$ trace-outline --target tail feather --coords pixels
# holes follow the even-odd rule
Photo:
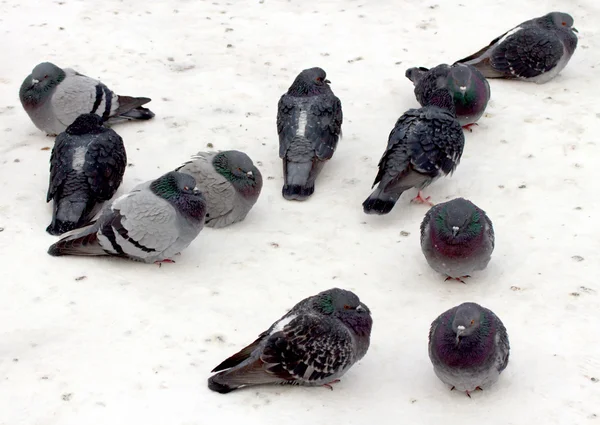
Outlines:
[[[291,162],[284,158],[284,185],[282,189],[282,194],[285,199],[302,201],[307,199],[314,193],[315,187],[315,180],[323,168],[324,162],[316,159],[310,162]]]
[[[76,193],[74,197],[66,197],[54,203],[52,222],[46,229],[49,234],[56,235],[60,235],[82,226],[88,224],[101,205],[86,199],[86,194],[82,199],[81,194]]]
[[[99,227],[96,222],[85,227],[73,230],[65,234],[60,240],[49,247],[48,254],[55,256],[71,255],[90,256],[98,256],[109,255],[102,247],[98,241],[97,234]]]
[[[414,85],[417,85],[418,83],[429,70],[428,68],[422,67],[414,67],[406,70],[405,75],[405,77],[409,79]]]
[[[380,184],[363,203],[363,209],[366,214],[374,214],[383,215],[389,213],[393,208],[400,197],[404,190],[389,192],[384,192]]]
[[[225,394],[242,387],[255,385],[270,384],[285,382],[285,380],[267,372],[263,368],[264,363],[259,359],[254,362],[243,367],[239,367],[220,372],[212,376],[208,380],[208,387],[213,391]]]
[[[470,65],[474,67],[480,71],[486,78],[503,78],[507,77],[504,74],[497,71],[492,67],[490,60],[489,50],[493,43],[483,48],[477,52],[455,62],[453,65],[459,64],[460,63]]]
[[[156,116],[153,112],[147,108],[141,107],[152,100],[149,98],[141,97],[119,96],[118,95],[119,107],[112,116],[127,119],[144,120],[148,120]]]

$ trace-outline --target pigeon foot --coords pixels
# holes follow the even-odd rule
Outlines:
[[[336,383],[338,383],[341,381],[338,379],[335,380],[325,384],[323,384],[323,388],[324,387],[328,388],[333,391],[333,387],[332,385]]]
[[[162,265],[162,263],[174,263],[176,262],[170,259],[163,259],[165,260],[155,261],[154,264],[159,264],[159,269]]]
[[[476,123],[472,123],[468,124],[464,126],[462,126],[462,128],[469,131],[469,132],[473,132],[472,128],[470,127],[474,126],[478,126],[478,124]]]
[[[425,198],[423,198],[422,193],[423,192],[419,191],[417,196],[410,201],[413,203],[427,204],[430,206],[434,206],[435,204],[430,201],[431,197],[430,196]]]
[[[464,275],[466,276],[457,277],[453,277],[449,276],[445,279],[445,281],[452,280],[456,280],[464,284],[466,284],[466,283],[463,279],[469,278],[472,276],[468,275]]]

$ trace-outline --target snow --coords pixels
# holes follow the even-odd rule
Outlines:
[[[134,424],[159,425],[339,423],[584,424],[600,421],[599,262],[598,131],[598,7],[593,0],[540,2],[459,0],[393,1],[154,1],[126,0],[38,2],[7,0],[0,4],[3,60],[0,64],[0,228],[0,425],[54,425]],[[120,194],[175,167],[211,143],[218,149],[240,149],[257,161],[265,179],[262,196],[245,221],[225,229],[206,229],[174,263],[157,266],[104,258],[50,257],[45,250],[57,239],[44,232],[51,219],[51,205],[45,202],[51,139],[36,129],[22,109],[17,94],[21,82],[37,63],[48,60],[101,80],[119,94],[152,97],[153,121],[114,126],[125,140],[129,163]],[[491,80],[492,98],[485,116],[467,137],[464,155],[455,175],[437,181],[424,193],[437,203],[463,195],[487,211],[495,226],[497,246],[488,268],[462,283],[446,282],[427,265],[419,247],[419,225],[428,207],[408,203],[416,191],[405,194],[391,213],[383,217],[365,216],[360,205],[370,192],[377,165],[395,121],[406,109],[418,106],[404,72],[410,66],[432,66],[468,55],[520,22],[555,9],[572,13],[581,40],[572,60],[558,77],[545,85]],[[212,368],[253,340],[301,299],[337,285],[356,292],[374,314],[371,349],[330,391],[326,388],[270,387],[247,389],[223,395],[209,391],[206,382]],[[277,102],[300,70],[314,66],[324,67],[344,110],[344,138],[317,182],[315,195],[305,203],[285,201],[281,195],[282,178],[275,123]],[[494,310],[507,326],[512,347],[509,365],[495,386],[470,398],[444,386],[434,373],[427,354],[428,326],[438,314],[464,301],[474,301]]]

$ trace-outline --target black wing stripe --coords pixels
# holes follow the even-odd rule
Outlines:
[[[111,110],[112,98],[112,94],[110,90],[104,85],[102,87],[103,91],[104,89],[105,99],[105,110],[102,116],[103,121],[105,121],[109,118]]]
[[[103,89],[102,88],[103,84],[97,84],[95,88],[96,88],[96,98],[92,109],[90,113],[96,113],[97,110],[102,100]]]

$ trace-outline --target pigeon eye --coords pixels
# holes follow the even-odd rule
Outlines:
[[[321,77],[317,77],[316,80],[317,82],[321,82],[322,80],[322,78]]]
[[[566,22],[562,22],[562,25],[565,26],[566,26]]]
[[[351,306],[347,305],[344,305],[344,309],[347,310],[351,309]]]
[[[470,324],[472,325],[476,322],[474,320],[471,320]]]

